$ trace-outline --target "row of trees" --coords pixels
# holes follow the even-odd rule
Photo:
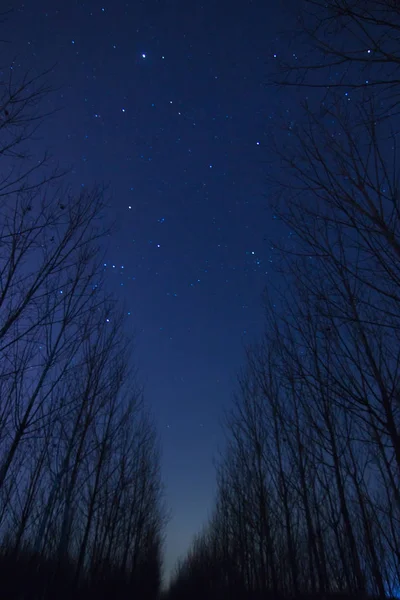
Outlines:
[[[158,442],[153,422],[145,406],[132,363],[132,344],[126,336],[124,311],[106,290],[103,278],[102,251],[108,233],[103,189],[75,193],[66,187],[62,172],[50,169],[50,159],[30,155],[36,150],[32,135],[44,116],[40,111],[48,91],[41,78],[17,77],[12,65],[8,81],[3,81],[0,102],[0,443],[0,574],[2,598],[132,598],[134,593],[149,598],[157,597],[161,578],[162,539],[166,516],[161,485]]]
[[[291,122],[284,154],[277,146],[285,176],[275,196],[274,211],[289,229],[290,241],[281,249],[282,285],[266,295],[266,331],[260,342],[248,349],[246,365],[240,376],[234,405],[226,417],[227,446],[217,468],[218,489],[214,515],[194,543],[187,557],[179,564],[171,584],[169,598],[255,598],[344,594],[349,596],[386,598],[400,593],[400,305],[399,168],[397,162],[397,116],[400,57],[400,7],[391,0],[370,2],[353,0],[306,0],[302,33],[311,43],[313,64],[301,58],[281,65],[280,84],[321,88],[303,104],[303,124]]]

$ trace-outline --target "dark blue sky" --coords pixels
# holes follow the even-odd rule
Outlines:
[[[125,301],[130,314],[131,332],[137,332],[136,359],[146,398],[156,418],[163,449],[162,469],[172,518],[167,530],[167,572],[203,524],[212,505],[215,479],[212,457],[222,445],[220,420],[235,388],[235,373],[243,361],[243,345],[260,333],[263,322],[261,293],[274,279],[270,237],[284,237],[267,206],[266,174],[270,142],[277,110],[284,110],[289,96],[264,85],[273,63],[273,54],[282,50],[278,32],[288,25],[282,3],[263,0],[238,2],[140,1],[105,0],[83,2],[30,0],[14,4],[4,27],[8,41],[2,61],[5,68],[10,57],[16,57],[15,70],[33,66],[38,72],[57,62],[49,82],[60,89],[49,98],[49,107],[63,107],[41,128],[41,139],[34,148],[49,147],[61,165],[71,167],[70,180],[75,186],[107,182],[117,229],[111,239],[105,267],[110,287]]]

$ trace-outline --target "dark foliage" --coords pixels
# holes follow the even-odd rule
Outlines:
[[[75,579],[76,565],[71,561],[61,564],[55,559],[47,558],[27,549],[16,554],[3,549],[0,559],[1,598],[9,600],[52,600],[56,598],[62,600],[89,600],[93,599],[100,600],[125,600],[137,598],[144,598],[153,599],[158,598],[159,565],[153,565],[153,573],[148,567],[145,578],[142,573],[123,573],[117,566],[109,565],[104,565],[93,574],[88,573],[78,584]]]

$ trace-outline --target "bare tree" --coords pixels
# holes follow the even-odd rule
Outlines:
[[[273,81],[277,84],[308,88],[320,88],[325,95],[327,90],[352,91],[360,90],[368,95],[372,89],[378,94],[381,101],[386,101],[385,109],[395,109],[398,101],[396,89],[400,81],[398,71],[400,65],[399,42],[399,29],[400,13],[398,3],[394,0],[367,0],[362,2],[358,0],[329,0],[325,3],[321,0],[304,0],[300,5],[295,29],[287,37],[287,53],[277,58],[279,68],[272,76]]]
[[[98,192],[89,194],[85,192],[65,206],[40,206],[38,212],[26,227],[22,228],[19,218],[27,211],[16,205],[10,218],[5,217],[3,223],[8,232],[3,238],[11,238],[8,245],[9,254],[4,255],[1,299],[2,313],[0,340],[0,352],[3,358],[2,381],[8,383],[7,393],[2,396],[3,406],[1,428],[3,438],[4,452],[0,467],[0,486],[4,483],[7,473],[18,448],[24,437],[40,428],[39,413],[48,402],[54,389],[77,357],[83,341],[89,333],[89,328],[96,328],[96,321],[85,319],[87,313],[95,311],[105,300],[96,291],[102,276],[99,264],[93,260],[98,254],[97,240],[100,232],[92,227],[105,206]],[[76,335],[82,326],[83,336]],[[17,231],[11,229],[12,224],[18,227]]]
[[[393,593],[400,580],[398,545],[400,444],[399,397],[399,270],[397,130],[393,116],[397,113],[400,15],[397,3],[387,0],[376,2],[305,0],[303,16],[299,17],[295,56],[280,61],[279,84],[322,89],[304,101],[301,119],[287,126],[288,143],[276,140],[277,170],[284,175],[271,182],[276,185],[272,205],[275,214],[288,227],[290,242],[278,247],[283,285],[266,299],[266,332],[259,344],[248,349],[246,367],[239,379],[239,389],[227,426],[229,445],[219,467],[217,512],[208,527],[209,536],[221,535],[226,562],[234,568],[225,572],[225,582],[233,581],[232,572],[240,573],[244,586],[243,597],[272,592],[283,596],[316,593],[385,596]],[[178,570],[171,592],[195,590],[195,573],[204,579],[212,545],[205,535]]]
[[[19,69],[13,62],[0,91],[0,159],[3,165],[0,186],[0,538],[1,542],[0,565],[4,590],[10,588],[9,598],[39,597],[44,598],[99,595],[112,598],[119,589],[121,595],[143,594],[156,599],[161,581],[162,540],[166,517],[160,471],[160,461],[156,431],[145,405],[132,360],[132,340],[126,336],[124,309],[107,290],[104,274],[103,256],[110,228],[104,189],[98,186],[77,192],[68,186],[61,170],[53,170],[47,154],[38,161],[33,152],[36,129],[47,115],[41,110],[50,90],[45,82],[47,74],[18,76]]]

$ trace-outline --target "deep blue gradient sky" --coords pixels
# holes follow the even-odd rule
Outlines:
[[[235,373],[243,361],[243,346],[261,331],[263,322],[261,293],[273,280],[273,255],[268,239],[282,234],[267,207],[265,175],[270,132],[282,97],[265,83],[275,53],[280,51],[279,31],[287,25],[282,3],[260,0],[191,2],[187,0],[109,1],[27,0],[13,3],[2,37],[11,40],[2,54],[5,69],[11,56],[16,56],[15,69],[33,66],[38,72],[57,62],[49,83],[61,87],[49,100],[49,108],[63,108],[43,126],[38,146],[49,147],[61,165],[71,167],[70,180],[75,185],[107,182],[117,229],[111,240],[105,268],[109,284],[128,305],[132,333],[136,330],[136,359],[147,402],[155,414],[163,448],[163,473],[172,519],[167,529],[167,572],[205,521],[213,500],[215,477],[212,459],[222,442],[220,422],[224,407],[229,405],[235,386]]]

